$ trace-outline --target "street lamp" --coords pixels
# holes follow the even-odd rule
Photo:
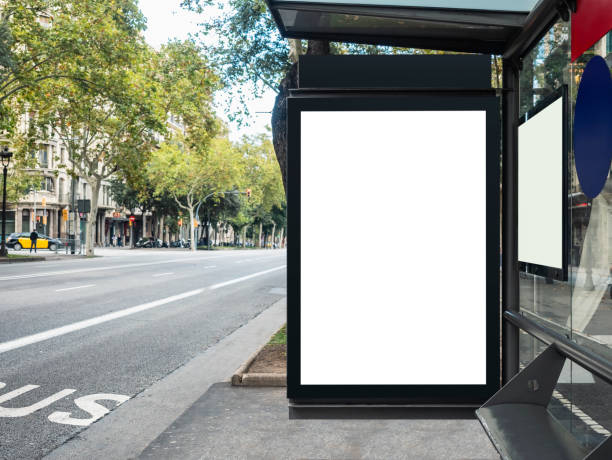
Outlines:
[[[0,256],[6,257],[8,253],[6,246],[6,228],[5,230],[6,222],[6,196],[7,194],[6,189],[7,173],[11,158],[13,153],[9,151],[8,147],[5,147],[3,151],[0,153],[0,157],[3,168],[3,195],[2,218],[2,239],[0,249]]]

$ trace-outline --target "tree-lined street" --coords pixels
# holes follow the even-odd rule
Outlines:
[[[285,251],[239,250],[191,253],[180,251],[154,250],[140,251],[105,250],[105,258],[5,265],[0,274],[2,322],[0,326],[0,430],[2,434],[0,458],[37,458],[53,450],[104,413],[144,390],[248,322],[284,296],[286,284]]]

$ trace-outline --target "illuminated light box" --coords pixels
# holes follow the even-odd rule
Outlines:
[[[567,233],[568,229],[567,220],[568,187],[567,182],[567,92],[564,86],[536,106],[533,110],[522,117],[518,130],[518,257],[521,270],[538,275],[561,280],[567,280]]]
[[[288,227],[291,237],[288,253],[288,397],[295,401],[386,402],[425,404],[479,404],[499,389],[499,118],[497,98],[491,93],[465,95],[430,93],[388,95],[351,92],[343,95],[319,94],[298,95],[288,99]]]

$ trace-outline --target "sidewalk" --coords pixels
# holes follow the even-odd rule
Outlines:
[[[229,383],[230,376],[254,351],[267,342],[286,320],[286,301],[285,297],[210,348],[107,415],[45,457],[50,460],[99,459],[249,459],[412,459],[494,460],[499,457],[476,419],[417,417],[409,419],[379,420],[289,420],[285,388],[232,387]]]
[[[197,402],[174,422],[140,454],[140,459],[392,459],[438,460],[447,459],[500,459],[477,420],[437,419],[373,420],[289,420],[285,388],[232,387],[229,383],[216,383]]]

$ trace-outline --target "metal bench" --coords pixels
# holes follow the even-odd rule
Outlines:
[[[504,315],[505,319],[548,345],[548,348],[512,379],[480,408],[476,412],[477,417],[503,459],[530,460],[612,460],[612,436],[606,439],[593,450],[586,449],[547,409],[550,400],[566,360],[570,359],[608,383],[612,383],[612,365],[603,358],[579,346],[564,336],[539,325],[516,312],[505,311]]]

